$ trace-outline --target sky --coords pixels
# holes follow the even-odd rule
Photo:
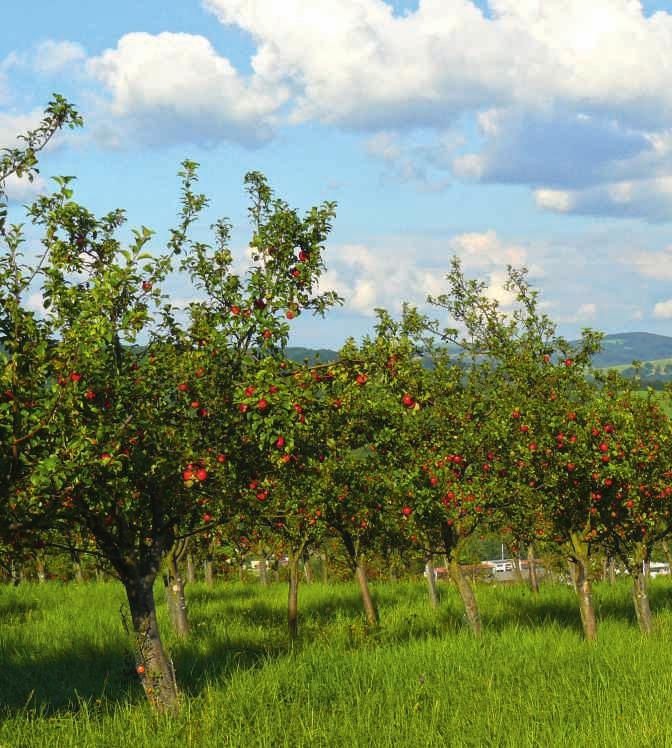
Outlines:
[[[16,135],[36,125],[54,91],[66,96],[84,116],[85,128],[62,134],[41,158],[41,177],[32,185],[15,180],[8,185],[13,222],[23,221],[24,204],[52,186],[51,175],[76,175],[75,199],[98,214],[125,207],[129,228],[144,225],[154,229],[157,253],[178,220],[180,162],[186,158],[200,162],[200,187],[211,203],[194,235],[203,242],[213,237],[208,227],[222,215],[233,221],[232,249],[243,264],[250,235],[243,178],[247,170],[263,171],[277,195],[302,212],[327,199],[339,204],[325,256],[327,267],[322,286],[340,292],[345,304],[322,319],[299,317],[291,341],[296,345],[333,348],[373,330],[376,306],[396,313],[404,300],[424,307],[427,295],[444,293],[451,256],[458,255],[468,276],[480,278],[505,309],[511,301],[502,287],[508,264],[527,267],[544,309],[565,336],[574,337],[586,326],[606,332],[642,331],[672,333],[672,0],[393,0],[118,0],[114,3],[38,0],[20,3],[0,0],[0,147],[14,146]],[[171,297],[186,303],[193,293],[184,282],[172,281]],[[40,235],[27,225],[26,234],[34,244]]]

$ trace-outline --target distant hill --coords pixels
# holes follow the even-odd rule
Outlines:
[[[602,345],[603,350],[594,357],[593,361],[596,368],[614,368],[629,365],[635,360],[643,362],[656,362],[672,358],[672,337],[641,332],[623,333],[607,335],[603,338]]]
[[[608,334],[602,340],[603,350],[593,358],[594,367],[602,369],[613,368],[619,369],[626,376],[636,374],[631,365],[633,361],[641,361],[643,365],[641,371],[642,380],[647,384],[672,380],[672,337],[644,332]],[[339,353],[330,349],[314,349],[303,347],[288,347],[285,352],[291,360],[302,362],[306,359],[326,363],[337,359]]]
[[[338,358],[338,352],[328,349],[314,349],[302,347],[286,347],[285,354],[290,360],[302,363],[306,358],[310,362],[318,361],[321,363],[327,363],[334,361]]]

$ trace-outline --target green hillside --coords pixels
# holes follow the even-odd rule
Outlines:
[[[637,332],[606,335],[602,342],[603,350],[594,357],[594,365],[599,368],[613,368],[631,365],[634,360],[645,362],[669,364],[668,359],[672,360],[672,337],[648,333]]]
[[[293,361],[302,362],[307,359],[310,362],[318,361],[321,363],[327,363],[334,361],[338,358],[338,352],[328,349],[314,349],[302,347],[287,347],[285,350],[286,357]]]

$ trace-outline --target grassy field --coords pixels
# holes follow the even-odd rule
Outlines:
[[[124,599],[120,585],[112,583],[0,587],[0,746],[70,746],[74,748],[136,746],[280,747],[427,746],[672,746],[672,582],[660,579],[652,581],[652,602],[656,616],[656,633],[643,640],[633,622],[627,582],[595,589],[600,625],[597,645],[582,642],[574,594],[569,588],[546,586],[536,600],[522,587],[481,587],[477,590],[487,631],[479,642],[466,631],[455,591],[443,585],[440,610],[430,610],[422,582],[373,585],[381,608],[382,626],[374,635],[366,632],[353,585],[304,586],[301,591],[301,641],[291,650],[286,641],[284,613],[286,590],[281,584],[265,590],[256,584],[221,584],[210,591],[198,583],[187,588],[194,636],[180,643],[170,635],[162,604],[160,614],[185,701],[178,718],[152,716],[134,679],[119,612]]]

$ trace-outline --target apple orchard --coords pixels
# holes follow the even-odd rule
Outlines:
[[[7,576],[24,567],[43,571],[45,559],[70,558],[79,578],[85,557],[124,586],[137,675],[152,706],[170,712],[180,705],[179,680],[160,637],[154,597],[155,580],[163,578],[170,620],[181,637],[190,635],[184,588],[198,559],[210,584],[218,561],[258,561],[261,581],[267,583],[276,559],[287,558],[288,637],[299,636],[299,584],[311,558],[330,559],[357,580],[368,626],[380,625],[369,576],[381,568],[427,566],[430,600],[436,604],[432,564],[444,558],[474,636],[483,629],[475,594],[462,566],[475,539],[489,536],[528,556],[533,590],[535,557],[572,573],[585,638],[598,636],[591,584],[603,561],[615,560],[629,571],[637,620],[644,634],[653,629],[643,565],[672,532],[670,423],[658,397],[638,393],[627,380],[590,369],[601,335],[588,330],[571,346],[542,312],[524,270],[509,268],[507,287],[518,300],[505,314],[479,281],[466,278],[457,258],[448,267],[445,294],[429,300],[430,314],[404,304],[400,317],[379,309],[375,329],[363,341],[347,340],[334,363],[294,362],[285,355],[293,319],[310,313],[322,316],[342,301],[335,292],[322,291],[323,256],[336,208],[329,201],[300,214],[275,195],[262,173],[250,172],[245,178],[251,228],[250,267],[238,275],[229,246],[231,225],[223,218],[212,226],[212,243],[193,241],[192,230],[209,200],[197,192],[197,164],[187,160],[180,165],[181,207],[165,249],[151,248],[153,231],[141,226],[127,247],[116,236],[126,220],[122,209],[98,217],[75,201],[73,177],[55,177],[55,190],[26,206],[26,217],[42,234],[39,254],[26,255],[23,223],[12,223],[3,185],[10,176],[35,178],[40,150],[63,128],[83,125],[74,107],[55,95],[38,129],[24,135],[18,148],[4,150],[0,166],[0,233],[4,246],[0,262],[2,368],[0,388],[1,465],[0,542]],[[163,288],[178,275],[195,299],[184,312],[175,308]],[[26,299],[39,290],[45,313],[32,311]]]

